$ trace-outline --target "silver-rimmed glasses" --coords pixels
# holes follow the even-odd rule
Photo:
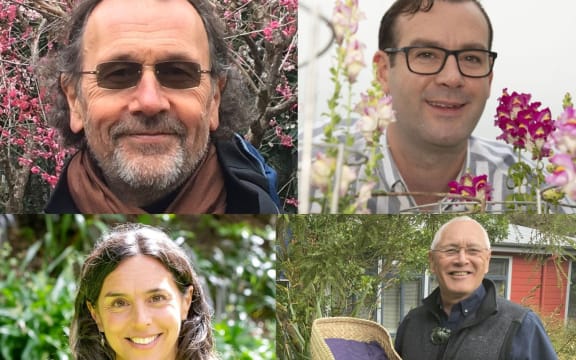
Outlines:
[[[440,254],[444,257],[458,257],[462,250],[463,250],[468,257],[477,257],[484,253],[484,251],[489,250],[486,248],[476,247],[470,246],[472,247],[458,247],[453,246],[449,247],[430,250],[433,252],[436,252]]]

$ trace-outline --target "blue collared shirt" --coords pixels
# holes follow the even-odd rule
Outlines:
[[[512,346],[510,356],[506,359],[515,360],[554,360],[558,358],[540,319],[533,311],[529,311],[526,315],[517,332],[512,342]],[[443,323],[442,325],[454,331],[458,329],[466,318],[477,311],[481,304],[486,294],[485,286],[480,284],[480,287],[469,297],[452,307],[450,315],[442,318]]]
[[[485,296],[487,292],[482,284],[471,296],[463,300],[459,303],[453,306],[450,314],[447,318],[443,318],[442,321],[443,321],[442,326],[449,328],[450,330],[455,331],[460,327],[466,317],[476,312]],[[441,314],[446,314],[443,310]],[[442,308],[441,303],[440,306]]]

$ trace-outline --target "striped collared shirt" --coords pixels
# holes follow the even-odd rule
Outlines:
[[[512,192],[508,185],[508,169],[517,162],[517,156],[510,145],[497,141],[471,136],[468,142],[466,160],[456,180],[468,172],[474,176],[487,175],[488,181],[492,188],[491,199],[486,206],[486,212],[499,213],[507,211],[507,204],[503,203]],[[373,196],[368,203],[368,208],[371,213],[416,213],[422,210],[434,212],[452,212],[465,211],[467,207],[455,203],[455,200],[445,198],[434,204],[418,207],[411,194],[394,196]],[[381,138],[380,144],[384,152],[384,156],[377,169],[378,182],[373,191],[379,191],[400,193],[409,191],[393,159],[386,140],[386,133]],[[574,212],[574,208],[560,207],[551,207],[551,212]],[[535,164],[529,159],[522,159],[534,169]],[[525,211],[527,207],[516,207],[515,211]],[[536,208],[534,204],[528,207],[535,212]]]
[[[466,160],[456,180],[460,179],[467,172],[474,176],[487,175],[487,180],[492,188],[491,201],[486,204],[485,212],[500,213],[506,211],[527,211],[536,212],[535,204],[510,208],[511,203],[505,203],[507,196],[513,193],[508,184],[508,173],[510,166],[518,162],[517,156],[514,152],[512,147],[504,142],[471,136],[468,142]],[[468,210],[466,206],[457,203],[452,199],[445,198],[436,203],[419,208],[411,195],[395,196],[373,196],[368,202],[368,209],[371,214],[418,213],[423,210],[436,213],[445,212],[460,212]],[[379,163],[376,170],[377,183],[372,192],[401,193],[410,192],[393,159],[387,143],[386,131],[381,137],[379,147],[383,153],[383,158]],[[356,139],[354,148],[361,152],[366,144],[354,121],[350,127],[343,129],[338,129],[337,136],[343,139],[346,132],[351,133]],[[562,203],[570,205],[566,206],[547,205],[550,213],[576,213],[576,204],[572,201],[563,200]],[[313,140],[314,144],[323,144],[323,126],[314,126]],[[523,157],[523,162],[527,163],[531,168],[535,167],[534,161]],[[321,211],[315,203],[310,209],[310,213],[316,213]],[[315,196],[320,195],[315,189]],[[363,170],[357,172],[362,175]],[[523,193],[527,190],[522,188]],[[300,146],[303,141],[299,141]]]

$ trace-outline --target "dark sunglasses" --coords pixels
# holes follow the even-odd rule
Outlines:
[[[102,88],[111,89],[124,89],[136,86],[142,75],[142,70],[145,65],[136,62],[122,61],[113,61],[99,64],[94,71],[83,71],[79,74],[95,74],[98,86]],[[160,84],[165,87],[175,89],[187,89],[197,87],[200,83],[202,73],[211,73],[211,70],[202,70],[200,64],[194,62],[182,61],[167,61],[154,64],[154,72],[157,79]]]

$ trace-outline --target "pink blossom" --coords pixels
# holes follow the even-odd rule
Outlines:
[[[492,188],[487,181],[487,175],[471,176],[473,175],[469,173],[465,173],[458,181],[454,180],[448,184],[449,188],[449,193],[454,194],[479,198],[480,199],[485,199],[487,201],[491,200],[491,196]]]
[[[566,94],[563,104],[563,111],[558,118],[556,122],[556,130],[549,139],[549,145],[554,148],[555,155],[550,158],[551,168],[551,174],[546,177],[546,182],[551,185],[558,187],[572,199],[576,200],[576,113],[569,94]]]
[[[555,155],[550,158],[550,162],[554,165],[554,169],[552,173],[545,178],[546,182],[551,185],[559,186],[571,199],[576,199],[576,166],[572,157],[567,154],[561,153]]]
[[[334,158],[328,158],[324,153],[319,153],[316,157],[311,166],[311,184],[316,187],[322,190],[326,190],[330,182],[330,179],[332,175]]]
[[[16,16],[16,13],[17,9],[16,5],[9,5],[7,14],[8,22],[11,23],[15,20]]]
[[[391,123],[395,121],[395,116],[392,107],[392,98],[388,95],[380,95],[373,92],[360,94],[362,100],[355,106],[355,111],[361,115],[361,118],[358,124],[361,132],[368,141],[372,140],[375,132],[379,134],[383,133],[384,129]]]
[[[364,14],[358,10],[358,0],[338,0],[333,12],[332,23],[337,44],[341,45],[344,39],[356,33],[358,29],[358,21],[364,18]]]
[[[336,167],[336,159],[332,157],[329,157],[322,153],[319,153],[313,162],[311,168],[311,184],[315,187],[323,191],[327,190],[333,180]],[[349,166],[343,165],[342,168],[341,180],[339,185],[339,194],[342,196],[346,194],[350,185],[356,178],[356,174]]]
[[[286,7],[292,10],[296,10],[298,7],[298,1],[296,0],[280,0],[280,6],[285,7]]]
[[[276,87],[276,91],[283,96],[284,99],[289,99],[293,94],[292,88],[291,88],[289,84],[285,83],[284,84],[280,84]]]
[[[528,132],[529,136],[526,136],[526,149],[532,153],[534,159],[541,159],[550,156],[550,147],[547,140],[554,130],[555,128],[555,123],[551,118],[551,114],[549,108],[546,108],[540,111],[536,111],[532,113],[533,118],[528,124]]]
[[[372,196],[372,191],[376,185],[376,182],[370,181],[371,182],[366,182],[361,185],[358,191],[357,198],[355,204],[356,209],[355,213],[362,213],[366,214],[369,213],[367,204]]]
[[[294,146],[293,143],[293,139],[291,136],[287,135],[282,135],[280,136],[281,140],[281,145],[288,148],[292,148]]]
[[[19,157],[18,160],[19,165],[23,167],[31,166],[33,162],[29,159],[21,157]]]
[[[271,41],[273,40],[273,36],[274,30],[276,30],[279,26],[279,25],[278,21],[274,20],[272,20],[263,30],[263,32],[264,36],[267,41]]]
[[[277,137],[281,137],[283,134],[283,128],[279,125],[275,127],[275,134]]]
[[[359,73],[365,66],[363,55],[363,50],[366,46],[356,39],[354,39],[350,42],[346,51],[346,55],[344,61],[344,65],[346,69],[346,73],[348,77],[349,83],[354,83],[356,80]]]
[[[556,123],[557,130],[552,134],[550,143],[560,152],[566,153],[576,157],[576,110],[571,106],[567,106],[557,120]]]
[[[286,37],[290,37],[297,33],[297,27],[294,25],[290,24],[290,25],[284,27],[282,31],[283,35]]]
[[[291,205],[295,207],[298,207],[299,203],[298,199],[293,197],[290,197],[285,199],[286,204]]]
[[[42,173],[41,176],[44,181],[45,181],[53,188],[55,187],[58,181],[58,177],[46,173]]]
[[[501,135],[497,137],[512,145],[517,149],[526,149],[531,152],[534,160],[539,160],[550,155],[550,147],[548,143],[548,138],[555,128],[554,122],[551,118],[550,110],[547,108],[540,110],[541,102],[530,102],[531,95],[527,94],[514,92],[509,96],[507,89],[503,89],[502,95],[499,99],[495,123],[502,131]]]

